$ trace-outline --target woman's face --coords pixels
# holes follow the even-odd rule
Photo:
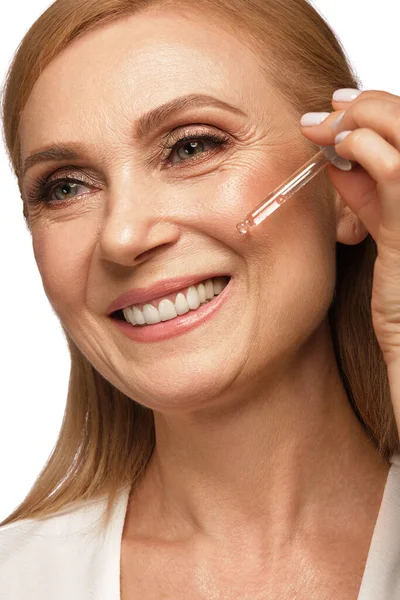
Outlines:
[[[58,144],[79,146],[80,158],[46,161],[28,168],[23,180],[24,197],[31,193],[38,176],[57,178],[70,177],[80,181],[76,188],[58,184],[49,197],[53,204],[29,204],[34,253],[48,298],[70,336],[96,369],[124,393],[146,406],[162,412],[200,408],[222,400],[250,398],[271,378],[283,373],[304,342],[325,317],[334,290],[336,226],[335,208],[323,198],[310,201],[312,183],[248,236],[239,236],[236,224],[307,159],[299,124],[263,76],[255,56],[238,40],[206,16],[187,17],[171,12],[156,11],[132,16],[86,34],[75,40],[47,66],[37,81],[22,116],[20,130],[23,161],[32,154]],[[230,274],[232,278],[223,306],[199,327],[154,343],[136,342],[125,336],[107,314],[111,302],[124,292],[170,278],[205,273]],[[139,137],[136,123],[143,114],[179,97],[203,94],[236,107],[236,112],[213,104],[190,104],[159,122],[149,121]],[[193,152],[189,142],[170,148],[185,135],[195,138],[205,134],[216,136],[220,142],[200,141]]]

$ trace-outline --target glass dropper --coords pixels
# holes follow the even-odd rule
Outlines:
[[[267,196],[254,210],[246,216],[242,222],[237,225],[237,229],[240,234],[244,235],[248,233],[251,227],[259,225],[269,216],[273,213],[281,206],[292,196],[323,170],[330,162],[337,163],[338,167],[344,170],[352,170],[352,163],[341,157],[336,153],[334,146],[321,146],[321,150],[311,159],[306,163],[287,180]]]

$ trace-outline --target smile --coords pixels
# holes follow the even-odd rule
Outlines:
[[[229,278],[219,277],[213,279],[209,279],[195,286],[191,286],[172,295],[158,299],[150,303],[138,305],[133,305],[122,310],[125,320],[134,326],[147,326],[171,320],[188,313],[190,311],[198,310],[200,306],[213,300],[215,296],[220,294],[229,282]]]
[[[198,327],[211,317],[227,299],[232,285],[232,278],[226,277],[219,277],[214,279],[210,279],[175,293],[169,297],[164,297],[150,304],[132,306],[116,312],[111,316],[113,322],[125,335],[138,342],[152,342],[165,340]]]

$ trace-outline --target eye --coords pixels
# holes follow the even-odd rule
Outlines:
[[[189,140],[176,144],[173,150],[169,156],[172,164],[190,159],[199,154],[202,154],[209,150],[217,146],[221,146],[223,143],[220,139],[213,136],[206,135],[196,138],[191,137]]]
[[[74,181],[66,179],[62,182],[52,186],[49,191],[49,200],[52,200],[51,195],[53,195],[56,201],[63,201],[68,200],[80,195],[78,190],[82,187],[85,187]],[[59,192],[59,198],[58,195],[58,190]]]
[[[220,130],[218,134],[203,130],[193,131],[185,135],[174,130],[169,137],[170,144],[162,146],[160,152],[170,151],[167,156],[162,157],[158,154],[157,160],[161,160],[162,164],[167,168],[172,167],[178,168],[182,165],[191,164],[205,160],[211,155],[222,150],[231,144],[231,137]],[[40,175],[28,190],[26,195],[28,203],[34,205],[42,203],[56,206],[67,206],[77,201],[76,199],[83,195],[88,195],[83,190],[94,187],[98,187],[95,182],[81,180],[67,176],[52,179],[45,175]],[[76,167],[63,168],[76,171]]]
[[[197,160],[197,156],[208,154],[213,151],[219,150],[228,145],[229,141],[229,137],[223,135],[208,133],[198,133],[194,132],[190,135],[181,136],[177,135],[175,143],[165,147],[171,149],[171,151],[165,160],[170,165],[176,165],[183,162],[187,162]]]
[[[67,176],[54,179],[47,179],[46,176],[39,176],[27,193],[27,203],[35,205],[40,203],[55,204],[69,204],[75,201],[75,198],[82,196],[81,189],[88,189],[88,186],[81,181]]]

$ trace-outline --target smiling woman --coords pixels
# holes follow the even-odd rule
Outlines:
[[[330,111],[332,94],[338,88],[357,88],[358,82],[335,35],[319,14],[304,0],[56,0],[31,27],[17,51],[6,80],[3,109],[5,139],[23,201],[23,210],[46,294],[62,324],[71,355],[71,373],[64,419],[56,446],[31,491],[0,527],[0,594],[8,599],[105,598],[112,600],[166,598],[337,598],[368,600],[389,598],[384,589],[400,590],[392,580],[400,550],[380,556],[384,530],[400,539],[393,507],[400,494],[400,460],[386,367],[371,324],[371,285],[377,250],[374,241],[332,186],[324,171],[252,236],[241,238],[235,224],[274,188],[319,150],[301,135],[299,117],[307,111]],[[24,581],[17,576],[24,564]]]

